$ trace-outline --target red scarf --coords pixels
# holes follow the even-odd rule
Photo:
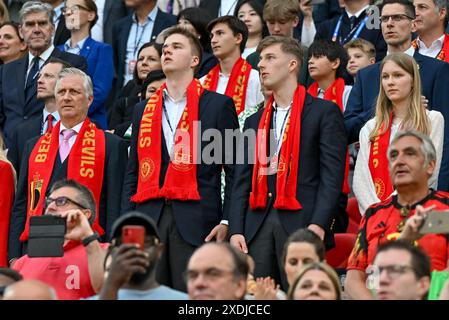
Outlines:
[[[382,201],[386,200],[390,196],[393,191],[393,187],[391,181],[388,165],[387,152],[390,142],[391,128],[392,118],[390,115],[390,125],[388,129],[385,133],[376,136],[372,142],[370,147],[369,164],[369,168],[375,188],[377,197]],[[379,129],[378,134],[383,131],[384,127],[384,123]]]
[[[329,87],[324,93],[323,99],[336,103],[339,107],[342,113],[344,112],[343,99],[343,95],[345,87],[345,83],[343,78],[337,78]],[[345,171],[344,182],[342,191],[345,195],[350,193],[350,189],[348,181],[349,167],[349,152],[347,152],[346,158]],[[308,93],[314,97],[318,97],[318,83],[314,82],[308,89]]]
[[[250,64],[244,59],[240,57],[234,65],[226,88],[225,94],[233,99],[236,109],[237,114],[239,114],[245,109],[246,94],[250,73],[252,68]],[[218,64],[213,68],[212,68],[206,76],[203,84],[203,88],[212,91],[216,91],[218,83],[220,70],[220,65]]]
[[[105,134],[86,118],[82,126],[68,157],[68,162],[67,179],[72,179],[89,188],[92,192],[96,201],[96,214],[93,229],[103,236],[104,232],[99,223],[99,208],[101,191],[103,182],[105,155]],[[29,224],[30,217],[42,215],[43,211],[43,206],[45,197],[53,171],[54,162],[59,154],[59,139],[61,122],[59,121],[51,132],[47,132],[39,139],[31,153],[29,160],[28,179],[28,199],[27,218],[25,228],[20,237],[21,242],[28,240]]]
[[[144,110],[139,131],[137,149],[139,165],[139,174],[136,194],[130,199],[134,202],[141,203],[151,199],[161,198],[183,200],[200,200],[197,183],[197,134],[194,124],[198,119],[199,101],[203,91],[201,84],[198,80],[194,79],[187,88],[187,102],[177,128],[174,141],[173,157],[168,166],[163,187],[159,187],[159,178],[161,169],[162,149],[162,113],[163,91],[166,87],[166,83],[162,85],[155,94],[151,96]]]
[[[438,55],[437,54],[436,59],[444,61],[449,63],[449,35],[447,34],[445,34],[442,48]],[[419,47],[417,39],[416,39],[412,41],[412,45],[415,50],[418,49],[419,49]]]
[[[301,116],[304,104],[306,93],[304,86],[298,85],[293,98],[293,102],[291,108],[291,114],[288,120],[282,139],[283,143],[280,152],[279,160],[274,163],[277,164],[276,197],[274,208],[285,210],[299,210],[303,208],[296,198],[298,169],[300,152],[301,132]],[[273,111],[273,96],[271,96],[265,108],[260,121],[257,134],[255,157],[252,180],[252,190],[250,194],[250,206],[252,210],[265,208],[267,203],[267,194],[268,190],[267,175],[274,162],[268,166],[267,156],[268,140],[270,127]]]

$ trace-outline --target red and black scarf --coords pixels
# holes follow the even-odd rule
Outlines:
[[[144,110],[140,124],[137,147],[139,166],[137,193],[130,199],[134,202],[141,203],[151,199],[161,198],[183,200],[200,200],[197,182],[197,133],[194,129],[194,122],[198,121],[199,101],[203,91],[201,83],[194,78],[187,88],[187,102],[175,133],[173,155],[168,167],[165,178],[164,185],[160,189],[159,182],[162,160],[162,113],[163,91],[166,87],[166,83],[162,85],[155,94],[151,96]]]
[[[236,109],[237,115],[245,109],[246,94],[250,73],[252,68],[250,64],[244,59],[240,57],[234,65],[226,88],[225,94],[233,99]],[[212,91],[216,91],[218,84],[220,69],[220,65],[218,64],[213,68],[212,68],[206,76],[203,84],[203,88]]]
[[[298,85],[293,98],[293,102],[291,108],[291,114],[287,122],[282,139],[282,145],[277,162],[276,199],[273,208],[285,210],[298,210],[302,209],[300,202],[296,199],[298,170],[300,152],[301,132],[301,116],[306,95],[306,91],[303,86]],[[256,142],[255,159],[253,170],[252,183],[252,190],[250,194],[250,206],[252,210],[266,208],[268,187],[267,176],[271,170],[267,160],[268,140],[270,128],[270,123],[273,113],[273,96],[271,96],[265,108],[259,123]]]
[[[91,190],[96,201],[96,215],[93,227],[100,235],[105,234],[99,223],[99,208],[101,191],[103,182],[105,159],[105,134],[86,118],[83,124],[68,157],[67,179],[73,179],[87,187]],[[54,163],[59,153],[59,139],[61,122],[59,121],[51,131],[46,133],[39,139],[31,153],[29,160],[28,179],[28,195],[27,218],[25,228],[20,237],[21,242],[28,240],[29,226],[29,220],[31,216],[37,216],[42,215],[45,197],[53,171]]]

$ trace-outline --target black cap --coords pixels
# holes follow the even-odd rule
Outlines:
[[[142,213],[137,211],[131,211],[120,217],[115,221],[112,227],[112,238],[116,238],[121,236],[121,231],[123,226],[130,225],[135,225],[144,226],[146,231],[146,235],[152,235],[156,237],[160,240],[160,237],[158,233],[156,224],[153,219]]]

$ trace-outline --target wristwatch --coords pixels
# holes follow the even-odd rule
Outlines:
[[[83,239],[82,238],[82,243],[85,247],[89,245],[92,242],[96,240],[99,240],[100,237],[98,233],[96,232],[93,233],[93,234]]]

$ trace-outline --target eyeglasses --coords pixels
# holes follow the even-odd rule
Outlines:
[[[79,12],[81,9],[87,11],[91,11],[90,9],[81,5],[74,5],[71,7],[66,7],[66,6],[61,9],[62,14],[65,15],[77,12]]]
[[[186,281],[194,281],[202,274],[204,278],[208,281],[211,281],[216,280],[228,274],[234,274],[234,271],[224,270],[223,270],[216,268],[210,268],[203,271],[192,270],[188,270],[184,273],[184,277]]]
[[[380,21],[383,23],[387,23],[391,17],[391,19],[394,22],[400,22],[400,21],[408,19],[409,20],[413,20],[415,19],[405,14],[396,14],[394,15],[384,15],[380,17]]]
[[[404,265],[388,265],[386,266],[377,266],[379,272],[379,276],[384,270],[386,271],[389,278],[393,279],[397,278],[408,270],[414,270],[412,266]]]
[[[72,203],[76,205],[82,209],[87,209],[86,207],[75,201],[67,197],[63,196],[62,196],[52,199],[54,198],[47,197],[44,202],[44,206],[45,210],[52,202],[55,202],[56,206],[59,207],[60,207],[67,205],[65,204]]]

